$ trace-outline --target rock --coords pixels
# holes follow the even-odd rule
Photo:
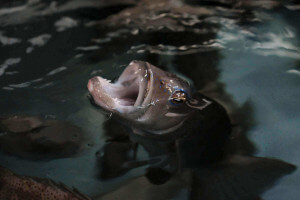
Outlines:
[[[68,122],[56,120],[43,120],[42,118],[33,116],[12,116],[8,117],[0,117],[0,131],[3,133],[0,137],[0,149],[6,153],[20,157],[24,159],[38,160],[45,160],[57,158],[74,156],[83,150],[86,139],[82,130],[78,127]]]

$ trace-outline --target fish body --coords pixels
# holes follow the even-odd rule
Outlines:
[[[87,86],[92,98],[93,103],[96,105],[128,122],[134,129],[134,133],[145,136],[156,136],[161,137],[172,134],[177,133],[186,121],[195,114],[199,114],[208,107],[215,107],[218,103],[195,92],[188,82],[172,74],[150,64],[151,63],[140,61],[132,61],[123,72],[117,81],[113,83],[101,77],[97,76],[90,79]],[[223,114],[227,115],[226,112],[217,113],[214,114]],[[200,120],[198,125],[201,125]]]
[[[60,183],[60,184],[54,182],[49,179],[33,178],[34,177],[20,176],[15,174],[9,170],[4,168],[0,166],[0,200],[89,200],[91,199],[80,193],[75,189],[72,190]]]
[[[131,141],[122,141],[142,145],[149,155],[149,160],[137,161],[130,161],[126,158],[120,160],[121,166],[113,165],[115,156],[111,156],[111,151],[104,147],[101,162],[103,166],[109,166],[110,171],[126,171],[130,168],[134,168],[143,165],[149,165],[146,175],[150,182],[157,184],[163,184],[182,167],[193,167],[200,162],[203,163],[212,162],[222,157],[222,149],[231,131],[231,125],[229,117],[225,109],[217,102],[210,98],[205,96],[194,90],[188,82],[147,62],[139,61],[132,61],[125,69],[117,81],[113,83],[101,77],[94,77],[90,79],[87,86],[91,96],[92,103],[97,106],[111,113],[130,127],[132,131],[128,134]],[[113,145],[122,145],[118,140],[114,142],[106,144],[106,148]],[[122,157],[121,154],[116,153],[116,147],[114,153]]]

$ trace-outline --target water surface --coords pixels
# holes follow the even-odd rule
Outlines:
[[[20,174],[49,178],[77,188],[87,195],[96,196],[106,193],[122,185],[126,180],[144,174],[144,167],[136,168],[121,176],[105,181],[97,178],[97,160],[94,154],[105,145],[105,130],[103,126],[108,116],[91,106],[86,97],[87,93],[86,85],[89,78],[98,75],[111,79],[116,78],[131,60],[144,60],[187,79],[197,88],[206,91],[221,99],[227,108],[233,109],[247,105],[244,119],[251,121],[245,129],[249,138],[252,142],[255,150],[247,152],[259,156],[277,158],[296,165],[300,164],[299,154],[300,131],[299,127],[300,111],[299,98],[300,69],[299,24],[299,6],[292,1],[286,1],[275,6],[262,6],[234,7],[224,1],[205,1],[201,4],[190,1],[175,1],[170,3],[179,7],[160,10],[154,6],[151,12],[134,1],[112,1],[108,3],[101,1],[64,1],[56,2],[38,1],[3,1],[0,5],[0,107],[2,115],[20,114],[37,115],[52,119],[66,120],[82,128],[89,138],[85,150],[75,157],[41,161],[24,160],[4,153],[0,154],[0,164]],[[300,173],[297,171],[291,175],[283,178],[272,188],[261,196],[265,199],[285,199],[294,200],[299,199]],[[146,158],[146,150],[140,149],[138,154],[141,159]],[[201,12],[193,10],[196,5],[202,8]],[[184,194],[178,193],[177,199],[183,199]],[[130,18],[125,13],[133,13]]]

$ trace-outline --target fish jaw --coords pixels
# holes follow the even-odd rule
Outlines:
[[[153,76],[150,68],[143,62],[143,64],[139,63],[139,61],[132,61],[124,71],[119,78],[115,83],[111,83],[111,81],[98,76],[91,78],[88,82],[87,87],[95,105],[100,107],[109,112],[116,113],[120,115],[126,115],[126,117],[130,116],[133,118],[139,115],[142,111],[142,107],[147,104],[147,98],[148,92],[151,88],[153,80],[152,79]]]

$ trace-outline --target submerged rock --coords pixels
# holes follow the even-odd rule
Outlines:
[[[84,144],[86,141],[83,131],[78,127],[68,122],[56,120],[45,120],[39,117],[31,116],[9,116],[0,118],[0,130],[2,133],[0,136],[0,149],[6,153],[26,159],[34,159],[32,160],[41,159],[49,159],[74,156],[83,150]]]
[[[2,129],[10,132],[15,133],[27,132],[39,127],[44,123],[40,117],[33,117],[27,116],[29,117],[21,116],[13,116],[11,117],[2,117],[1,122]]]

